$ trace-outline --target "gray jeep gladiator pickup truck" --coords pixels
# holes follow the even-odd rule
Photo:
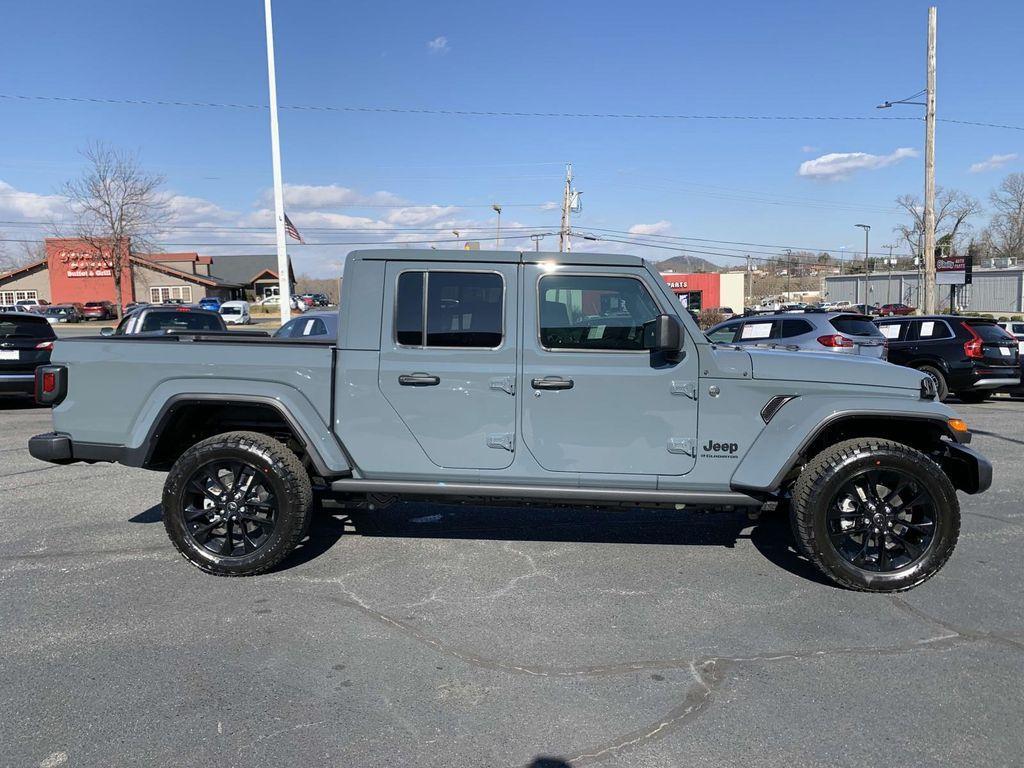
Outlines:
[[[168,472],[162,499],[164,524],[183,557],[209,573],[230,576],[262,573],[278,564],[308,532],[314,492],[351,498],[525,499],[551,503],[668,505],[673,507],[788,508],[798,549],[831,579],[848,588],[879,592],[909,589],[936,573],[953,551],[960,525],[957,490],[978,494],[991,485],[991,464],[966,446],[971,434],[953,410],[937,401],[933,382],[923,374],[874,359],[717,345],[707,339],[651,266],[636,256],[485,251],[369,250],[350,253],[346,261],[337,342],[181,334],[61,339],[37,377],[37,399],[51,405],[55,431],[29,440],[33,457],[57,463],[106,461]]]

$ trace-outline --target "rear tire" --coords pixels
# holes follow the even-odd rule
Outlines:
[[[937,398],[940,402],[944,402],[949,397],[949,389],[944,375],[939,369],[929,365],[923,365],[918,368],[919,371],[929,376],[934,382],[936,386]]]
[[[259,433],[238,431],[221,434],[202,441],[188,449],[172,466],[165,483],[162,502],[164,526],[170,539],[183,557],[201,570],[220,576],[248,576],[266,572],[282,561],[306,535],[310,520],[313,495],[309,476],[296,455],[277,440]]]
[[[937,573],[950,557],[959,535],[960,513],[955,489],[941,468],[925,454],[902,444],[877,438],[859,438],[832,445],[805,466],[794,486],[791,512],[793,528],[800,551],[834,582],[853,591],[896,592],[913,588]]]

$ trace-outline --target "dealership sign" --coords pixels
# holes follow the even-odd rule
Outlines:
[[[972,259],[971,254],[963,255],[950,255],[937,250],[935,258],[936,270],[936,283],[946,285],[963,285],[972,283]]]

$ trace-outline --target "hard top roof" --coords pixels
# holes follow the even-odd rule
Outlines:
[[[470,263],[551,263],[569,265],[620,266],[641,266],[645,261],[640,257],[624,254],[581,252],[565,252],[476,250],[390,249],[368,249],[349,252],[347,258],[365,260],[418,261]]]

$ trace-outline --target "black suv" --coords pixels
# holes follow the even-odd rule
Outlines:
[[[991,319],[945,315],[918,317],[900,317],[880,319],[874,321],[888,341],[888,360],[893,363],[915,368],[928,375],[935,381],[939,398],[943,401],[951,392],[963,402],[980,402],[986,400],[996,389],[1019,384],[1021,372],[1017,341]]]
[[[33,394],[35,385],[35,369],[39,366],[48,364],[56,335],[45,316],[23,312],[0,313],[0,394]]]

